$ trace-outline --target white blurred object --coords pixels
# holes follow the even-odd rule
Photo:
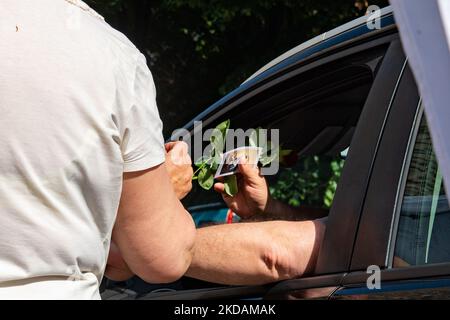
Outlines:
[[[450,72],[450,0],[390,0],[399,30],[404,49],[414,74],[423,100],[428,123],[437,157],[444,177],[444,183],[450,193]]]

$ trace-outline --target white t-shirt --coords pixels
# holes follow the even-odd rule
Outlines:
[[[161,123],[155,100],[155,87],[144,57],[125,36],[113,29],[79,0],[0,0],[0,299],[91,299],[99,298],[99,284],[103,276],[121,193],[123,172],[144,170],[163,163],[165,158]]]

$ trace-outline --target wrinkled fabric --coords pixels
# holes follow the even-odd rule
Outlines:
[[[113,225],[115,221],[121,193],[123,172],[144,170],[163,163],[165,156],[162,133],[162,124],[157,110],[155,87],[144,57],[125,36],[114,30],[80,1],[50,0],[1,0],[0,5],[0,239],[0,299],[45,299],[49,298],[94,299],[99,298],[99,286],[105,269]]]

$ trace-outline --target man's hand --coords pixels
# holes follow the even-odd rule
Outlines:
[[[259,168],[255,168],[253,165],[245,163],[243,159],[239,165],[238,184],[239,193],[233,197],[230,196],[225,193],[225,188],[224,184],[220,182],[215,184],[214,188],[217,192],[221,193],[225,202],[230,209],[242,218],[248,218],[266,212],[270,204],[271,200],[267,183],[264,177],[260,173]]]
[[[215,184],[214,188],[218,192],[222,193],[223,198],[229,208],[243,219],[255,221],[278,220],[298,221],[313,220],[324,217],[328,215],[328,210],[319,208],[305,207],[307,206],[293,207],[271,197],[269,191],[267,183],[265,179],[260,173],[259,169],[242,161],[239,167],[238,180],[238,194],[233,197],[227,195],[224,190],[224,184],[220,182]]]
[[[184,198],[192,189],[192,179],[193,175],[192,162],[190,157],[188,153],[188,145],[184,142],[171,142],[165,145],[166,151],[166,167],[168,171],[172,185],[173,185],[175,192],[177,196],[180,200]]]

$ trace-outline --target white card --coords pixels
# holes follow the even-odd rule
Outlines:
[[[222,155],[222,159],[217,171],[216,170],[215,178],[218,178],[226,176],[233,175],[239,172],[239,164],[242,159],[246,159],[247,164],[253,165],[255,167],[257,166],[262,152],[262,148],[256,147],[241,147],[227,152]]]

